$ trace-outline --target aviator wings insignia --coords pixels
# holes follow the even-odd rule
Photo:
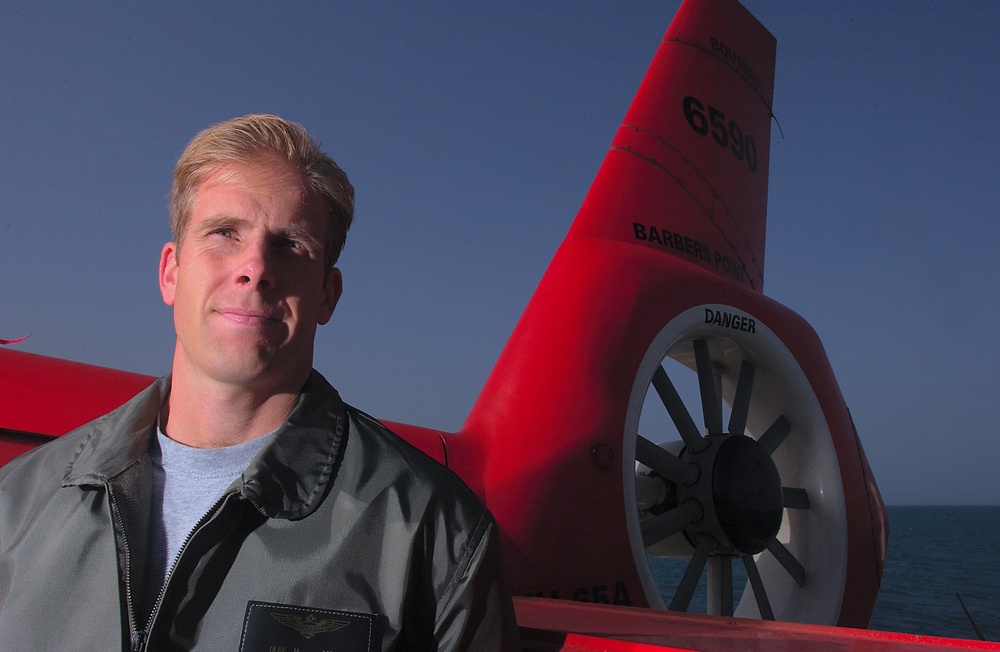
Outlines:
[[[298,615],[283,613],[272,613],[273,618],[282,624],[296,630],[304,636],[307,640],[318,634],[338,630],[350,624],[350,621],[345,621],[330,619],[318,619],[315,615],[311,614],[305,617]]]

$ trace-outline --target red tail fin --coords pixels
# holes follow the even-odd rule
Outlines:
[[[776,39],[739,3],[710,0],[683,3],[645,77],[578,216],[570,235],[608,238],[628,241],[676,255],[758,291],[762,289],[764,253],[771,111]]]
[[[685,0],[661,45],[566,239],[558,249],[459,434],[445,438],[448,464],[482,496],[502,528],[511,589],[518,594],[640,605],[663,604],[646,555],[675,555],[656,546],[676,535],[699,562],[692,542],[703,540],[700,522],[716,520],[714,470],[706,466],[701,480],[693,481],[678,466],[687,449],[699,451],[701,433],[746,444],[739,436],[763,439],[773,424],[790,424],[789,447],[774,454],[781,487],[769,486],[784,500],[786,485],[808,499],[787,505],[790,554],[768,552],[761,590],[744,588],[745,608],[713,603],[715,613],[770,613],[778,618],[863,626],[870,616],[879,582],[878,527],[885,519],[846,408],[817,336],[801,318],[762,294],[772,86],[776,40],[735,0]],[[665,387],[665,358],[698,373],[704,429]],[[648,456],[665,464],[654,472],[669,481],[650,503],[660,525],[640,523],[636,462]],[[681,437],[677,447],[640,446],[640,423],[647,397]],[[754,550],[709,534],[729,547],[713,552],[720,579],[733,549],[752,557]],[[748,419],[724,432],[722,402]],[[685,502],[689,485],[705,488],[701,513]],[[683,609],[695,584],[685,579],[670,601]],[[740,496],[751,490],[735,472],[725,491]],[[731,594],[719,579],[717,596]],[[693,560],[691,579],[702,571]],[[744,513],[753,521],[758,508]]]

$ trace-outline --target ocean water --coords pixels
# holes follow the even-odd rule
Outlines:
[[[956,594],[960,595],[973,621],[987,641],[1000,641],[1000,506],[897,506],[888,508],[890,535],[882,583],[869,628],[879,630],[968,639],[976,639],[977,635]],[[665,600],[669,602],[686,565],[683,561],[650,559],[651,566]],[[691,603],[690,611],[705,611],[705,575]],[[733,584],[738,587],[746,584],[746,576],[741,563],[733,563]]]
[[[962,638],[977,638],[956,594],[960,595],[974,622],[987,640],[1000,641],[1000,506],[926,507],[888,507],[890,534],[882,585],[870,625],[873,629]]]

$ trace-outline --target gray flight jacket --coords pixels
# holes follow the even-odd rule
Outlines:
[[[143,589],[149,520],[151,466],[147,452],[159,410],[170,389],[166,376],[117,410],[24,455],[0,469],[0,640],[4,649],[68,651],[149,650],[260,651],[373,650],[517,650],[517,628],[503,570],[497,526],[486,509],[454,474],[407,444],[366,415],[344,404],[334,388],[313,370],[292,413],[242,475],[201,520],[181,549],[148,622],[136,622]]]

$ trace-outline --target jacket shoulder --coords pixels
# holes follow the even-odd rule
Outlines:
[[[406,441],[370,415],[349,405],[345,405],[350,427],[350,434],[361,440],[360,447],[365,455],[383,465],[387,465],[396,472],[411,474],[419,485],[427,485],[438,490],[452,493],[456,498],[464,501],[468,500],[482,508],[480,501],[459,476],[450,469]]]
[[[85,484],[91,479],[99,483],[102,479],[94,476],[95,470],[100,476],[100,470],[94,467],[95,457],[112,457],[133,453],[143,447],[144,443],[122,435],[147,430],[153,423],[168,382],[166,378],[162,378],[114,410],[24,453],[0,468],[0,489],[6,493],[15,485],[26,483],[38,488],[51,484],[57,487],[68,481]]]
[[[5,492],[14,484],[30,479],[38,480],[43,485],[45,479],[51,479],[58,487],[73,460],[78,456],[81,449],[85,447],[108,415],[104,415],[65,434],[54,438],[18,456],[0,468],[0,487]]]

